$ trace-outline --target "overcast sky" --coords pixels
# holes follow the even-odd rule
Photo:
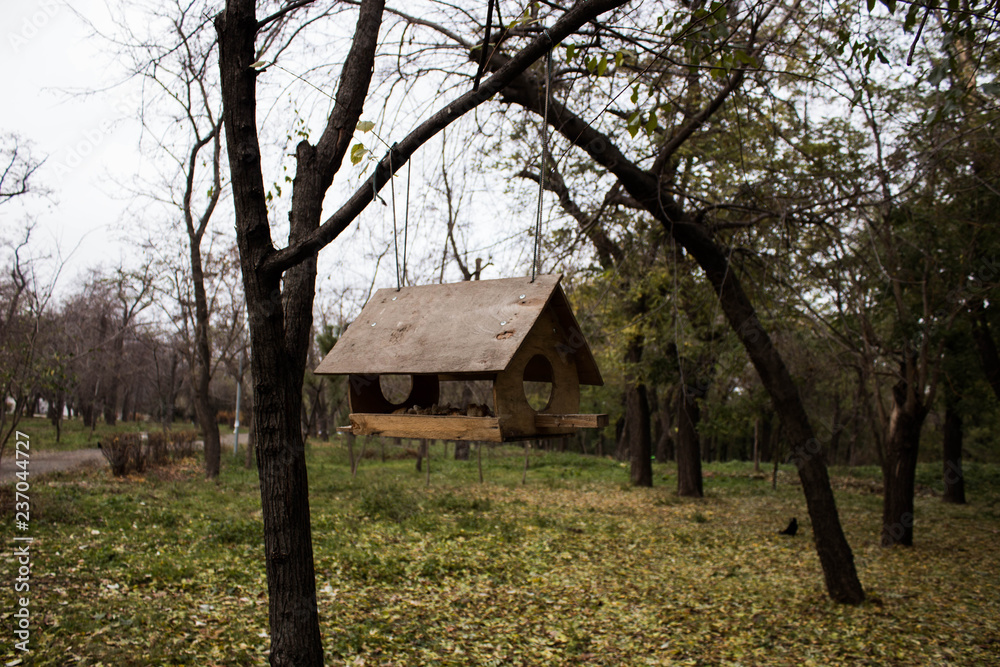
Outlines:
[[[64,254],[79,246],[71,261],[67,278],[102,259],[117,265],[124,251],[120,229],[123,208],[126,204],[114,187],[137,169],[136,141],[139,126],[134,102],[130,102],[128,86],[113,86],[108,62],[95,40],[87,39],[88,30],[66,3],[53,0],[31,0],[0,3],[0,23],[3,27],[2,48],[4,67],[5,104],[0,105],[0,132],[12,132],[33,143],[35,155],[47,159],[37,176],[37,184],[52,191],[48,201],[35,199],[4,214],[5,237],[21,226],[26,216],[34,217],[36,241],[58,246]],[[82,0],[71,3],[74,10],[98,24],[106,20],[106,11],[101,0]]]

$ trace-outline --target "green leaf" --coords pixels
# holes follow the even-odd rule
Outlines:
[[[575,44],[571,44],[566,46],[566,61],[571,62],[575,58],[576,52],[576,48],[577,48]]]
[[[368,151],[364,145],[360,142],[352,146],[350,158],[353,165],[357,165],[363,160],[365,155]]]
[[[597,66],[597,72],[599,76],[603,76],[607,69],[608,63],[606,55],[602,55],[601,59]]]
[[[638,102],[639,94],[639,87],[637,83],[633,88],[633,91],[631,97],[631,101],[634,105]]]
[[[867,7],[870,14],[874,9],[877,3],[877,0],[867,0]]]
[[[654,112],[651,112],[649,118],[645,124],[644,128],[647,134],[650,135],[656,130],[658,126],[658,122],[657,117],[654,110]]]
[[[359,121],[357,124],[356,129],[364,133],[371,131],[375,127],[375,123],[370,121]]]

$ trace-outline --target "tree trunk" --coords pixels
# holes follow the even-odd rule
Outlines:
[[[621,444],[627,444],[627,452],[630,463],[630,481],[633,486],[652,487],[652,467],[651,463],[652,449],[649,406],[646,387],[642,380],[640,367],[644,349],[644,336],[635,334],[629,339],[625,357],[625,426]],[[634,315],[645,313],[648,309],[643,298],[629,304],[629,312]]]
[[[754,473],[760,473],[760,417],[756,416],[754,421],[753,442],[753,452],[752,457],[754,465]]]
[[[973,310],[973,323],[972,332],[977,348],[984,374],[996,397],[1000,400],[1000,354],[990,328],[984,304],[980,302]]]
[[[257,71],[251,66],[256,58],[255,39],[258,28],[254,2],[232,2],[216,17],[227,145],[230,165],[238,244],[250,326],[254,413],[253,417],[264,528],[265,559],[269,600],[270,662],[274,667],[322,667],[323,653],[318,617],[308,495],[308,481],[300,422],[302,402],[301,388],[306,348],[300,344],[303,336],[308,339],[310,328],[296,329],[307,315],[301,311],[314,292],[310,290],[282,301],[282,274],[258,270],[262,262],[272,251],[257,129],[255,86]],[[286,276],[286,291],[301,287],[301,274]]]
[[[56,429],[56,443],[60,443],[62,418],[66,403],[65,392],[59,390],[48,405],[48,418],[50,422]]]
[[[882,545],[886,547],[896,545],[913,546],[915,475],[921,430],[928,410],[918,401],[911,397],[907,401],[905,381],[901,381],[893,389],[893,402],[885,449],[885,465],[883,470],[884,490],[883,506]]]
[[[835,393],[833,398],[834,406],[830,439],[828,447],[828,454],[831,465],[836,465],[838,457],[839,446],[842,435],[844,429],[841,423],[842,415],[842,410],[841,401],[839,393]]]
[[[943,472],[944,492],[942,498],[945,503],[962,504],[966,503],[962,463],[963,431],[962,419],[953,400],[947,400],[943,429]]]
[[[219,427],[217,421],[217,412],[211,400],[210,388],[211,376],[211,349],[209,335],[209,315],[200,248],[200,241],[191,236],[189,240],[196,315],[195,336],[195,354],[196,366],[194,376],[194,390],[193,395],[195,411],[204,439],[205,474],[210,480],[218,477],[220,471],[221,449]]]
[[[695,393],[690,386],[682,386],[677,397],[677,433],[675,446],[677,463],[677,495],[688,497],[703,497],[703,483],[701,465],[701,450],[697,428],[700,417],[700,409],[696,401]]]
[[[668,391],[664,397],[657,402],[658,420],[660,424],[660,434],[656,444],[656,457],[658,462],[666,462],[673,459],[674,455],[673,420],[671,413],[671,404],[672,400],[670,391]]]
[[[458,441],[455,443],[454,454],[454,459],[457,461],[469,461],[471,444],[467,441]]]

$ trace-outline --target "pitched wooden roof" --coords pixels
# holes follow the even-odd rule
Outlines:
[[[556,341],[574,354],[581,384],[603,385],[599,369],[574,317],[569,303],[559,283],[562,275],[542,275],[531,282],[528,277],[434,285],[381,289],[374,294],[315,372],[319,374],[392,374],[494,373],[504,370],[546,306],[552,307],[566,338]]]

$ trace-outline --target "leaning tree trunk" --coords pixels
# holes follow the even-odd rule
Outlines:
[[[659,173],[644,170],[626,157],[613,140],[556,100],[549,98],[548,122],[567,140],[584,151],[598,164],[609,170],[633,199],[660,222],[666,232],[696,260],[715,291],[727,320],[744,347],[770,397],[792,447],[813,529],[814,539],[829,595],[836,602],[858,604],[864,600],[864,591],[858,578],[852,552],[843,532],[825,461],[797,388],[783,360],[757,316],[754,308],[729,260],[729,253],[713,240],[708,229],[697,222],[662,183]],[[503,90],[503,100],[521,105],[542,117],[545,108],[537,92],[541,87],[540,79],[523,75]],[[725,94],[737,88],[745,73],[738,69],[730,78]],[[712,112],[721,105],[726,96],[721,94],[707,111]],[[698,115],[699,122],[709,117],[708,113]],[[683,138],[674,137],[670,143],[683,142]],[[691,133],[699,128],[690,126]]]
[[[696,401],[695,393],[691,387],[682,384],[677,396],[677,432],[675,448],[677,464],[677,495],[688,497],[703,497],[703,483],[701,463],[701,450],[697,428],[700,417],[700,409]]]
[[[963,429],[962,419],[953,400],[947,401],[943,428],[943,473],[944,491],[942,499],[945,503],[965,504],[966,502],[962,463]]]
[[[883,470],[884,490],[883,503],[882,546],[913,546],[915,475],[921,430],[927,413],[927,408],[911,396],[907,401],[905,381],[894,386],[892,408],[885,449],[885,464]]]

